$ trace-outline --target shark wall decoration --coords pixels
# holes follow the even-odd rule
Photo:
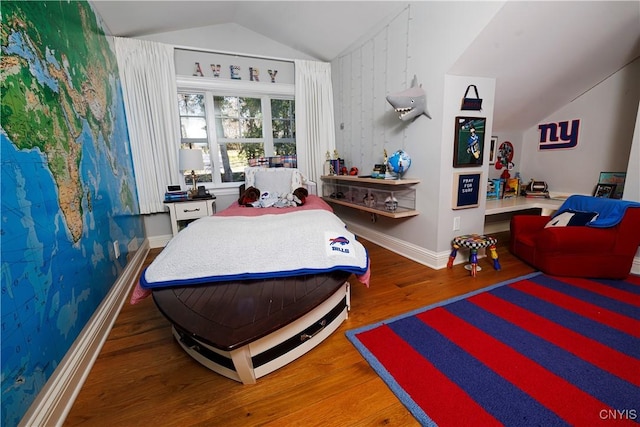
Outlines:
[[[426,101],[426,94],[421,85],[418,85],[417,76],[414,75],[412,82],[411,87],[405,90],[395,93],[389,94],[386,98],[388,102],[392,105],[395,110],[399,115],[400,120],[405,121],[413,120],[423,114],[430,119],[432,118],[427,110]]]

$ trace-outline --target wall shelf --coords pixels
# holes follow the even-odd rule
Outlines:
[[[325,175],[320,178],[324,181],[322,198],[327,202],[352,208],[371,213],[375,221],[375,214],[391,218],[403,218],[415,216],[419,214],[415,207],[415,190],[411,187],[421,181],[414,179],[390,180],[344,175]]]

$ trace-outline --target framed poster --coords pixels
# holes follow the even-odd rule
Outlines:
[[[461,209],[478,207],[479,203],[480,190],[482,179],[482,172],[470,172],[468,173],[458,173],[454,174],[453,193],[453,209]]]
[[[484,136],[485,132],[486,118],[470,117],[456,117],[455,129],[454,154],[453,167],[468,167],[479,166],[483,164],[484,144]]]
[[[489,156],[489,164],[492,165],[496,163],[498,146],[498,137],[496,136],[492,136],[491,139],[490,143]]]

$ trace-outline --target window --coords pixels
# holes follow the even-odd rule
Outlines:
[[[241,96],[217,94],[213,90],[200,93],[178,93],[181,125],[181,148],[202,148],[204,157],[205,170],[196,171],[197,182],[218,184],[244,182],[244,169],[249,163],[249,159],[279,155],[296,155],[295,124],[295,103],[293,99],[281,99],[273,95],[251,96]],[[184,175],[186,185],[191,183],[191,174],[187,171]]]

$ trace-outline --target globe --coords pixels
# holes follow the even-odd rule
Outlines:
[[[411,158],[404,150],[399,150],[394,153],[388,158],[388,164],[392,172],[393,172],[401,176],[410,168],[411,162]]]

